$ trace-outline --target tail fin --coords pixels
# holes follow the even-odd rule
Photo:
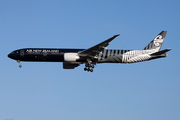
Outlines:
[[[168,31],[163,31],[160,33],[148,44],[143,50],[147,50],[156,49],[159,51],[161,47],[167,32]]]

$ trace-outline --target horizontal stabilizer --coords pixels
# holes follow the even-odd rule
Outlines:
[[[164,54],[172,49],[164,49],[166,50],[159,51],[149,55],[153,56],[156,56]]]

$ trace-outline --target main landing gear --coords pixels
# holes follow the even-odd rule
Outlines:
[[[90,72],[88,71],[93,72],[93,68],[95,67],[94,64],[92,64],[86,63],[85,66],[84,71],[86,71]]]
[[[18,60],[17,61],[19,64],[19,68],[21,68],[22,67],[21,62],[22,61]]]
[[[95,64],[92,64],[92,62],[90,58],[85,59],[88,61],[85,63],[85,66],[84,71],[87,71],[90,72],[88,71],[93,72],[93,68],[95,67]]]

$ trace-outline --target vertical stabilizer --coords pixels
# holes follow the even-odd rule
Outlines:
[[[159,51],[161,47],[167,32],[168,31],[163,31],[157,35],[144,49],[145,50],[157,49]]]

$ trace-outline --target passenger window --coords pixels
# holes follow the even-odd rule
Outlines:
[[[125,50],[121,50],[121,54],[123,54],[123,51]]]
[[[114,55],[115,57],[116,50],[114,50]]]

